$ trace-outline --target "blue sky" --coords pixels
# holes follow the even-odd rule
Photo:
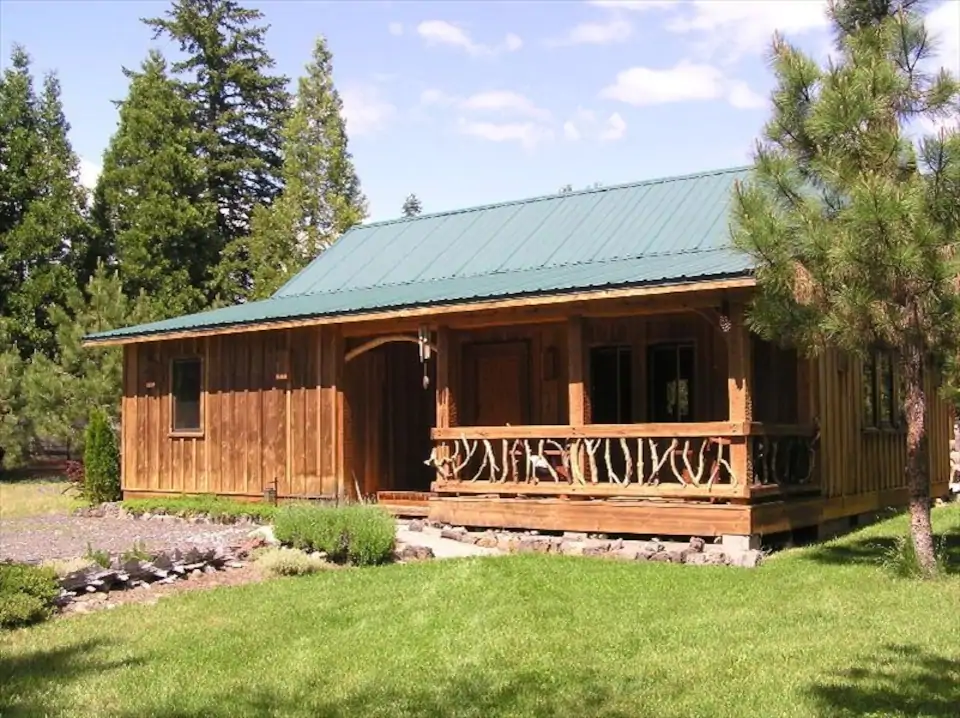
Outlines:
[[[325,34],[333,51],[336,82],[344,98],[352,150],[374,221],[398,215],[405,195],[415,191],[429,212],[554,192],[563,185],[610,184],[749,163],[751,147],[767,116],[766,99],[773,83],[764,56],[775,28],[822,59],[830,49],[821,0],[643,0],[576,2],[414,2],[263,0],[244,3],[262,10],[269,25],[268,46],[280,72],[294,79],[308,60],[315,36]],[[120,67],[137,67],[153,45],[173,58],[174,47],[154,40],[138,18],[163,14],[168,2],[105,0],[4,0],[0,5],[0,53],[5,67],[14,41],[25,45],[39,72],[58,71],[74,148],[81,157],[85,182],[95,178],[103,151],[117,123],[112,101],[125,97],[127,84]],[[942,37],[942,63],[960,74],[960,0],[930,3],[929,26]]]

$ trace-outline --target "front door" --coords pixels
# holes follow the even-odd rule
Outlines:
[[[529,352],[527,342],[486,343],[464,345],[465,392],[467,401],[465,421],[466,425],[483,426],[523,425],[529,422]]]

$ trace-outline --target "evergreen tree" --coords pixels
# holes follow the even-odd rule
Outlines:
[[[20,389],[26,421],[30,431],[44,438],[74,445],[79,443],[91,408],[102,409],[115,423],[119,420],[122,374],[122,349],[115,347],[82,346],[82,339],[87,334],[146,321],[152,308],[144,296],[130,298],[125,292],[117,273],[100,265],[83,291],[73,286],[67,294],[65,306],[54,308],[52,314],[55,325],[59,355],[56,361],[37,353],[23,372]]]
[[[94,408],[90,413],[85,435],[83,496],[94,505],[104,502],[115,501],[121,498],[120,456],[115,430],[103,409]]]
[[[68,125],[63,115],[59,84],[54,75],[45,78],[41,95],[37,97],[33,84],[29,56],[18,45],[12,52],[11,64],[0,82],[0,322],[6,323],[11,342],[17,344],[24,358],[38,350],[53,356],[55,347],[49,313],[50,308],[62,303],[64,291],[76,281],[74,271],[82,271],[88,249],[88,229],[85,218],[86,193],[79,183],[78,161],[67,139]]]
[[[411,193],[404,201],[402,209],[403,216],[409,218],[419,216],[422,212],[422,205],[420,199],[415,194]]]
[[[29,441],[32,434],[22,386],[24,373],[26,366],[17,347],[11,343],[5,330],[0,325],[0,470],[17,465],[27,452]]]
[[[151,317],[155,320],[200,310],[207,302],[202,288],[209,286],[220,257],[210,236],[216,234],[216,207],[204,197],[204,173],[199,151],[200,137],[192,122],[192,109],[167,74],[166,63],[160,53],[152,50],[139,72],[124,71],[131,81],[127,98],[119,104],[119,125],[104,156],[103,168],[94,194],[93,215],[101,246],[109,247],[117,264],[126,294],[134,296],[144,291],[152,305]]]
[[[321,36],[316,42],[312,58],[299,82],[296,102],[283,131],[283,195],[269,207],[261,205],[254,211],[253,230],[247,247],[252,285],[250,296],[257,299],[268,297],[289,278],[329,246],[344,232],[366,216],[366,202],[349,152],[342,102],[333,82],[332,56]]]
[[[180,80],[184,97],[191,103],[196,130],[200,136],[205,188],[217,207],[216,230],[208,236],[209,252],[214,256],[228,255],[217,267],[208,294],[230,301],[244,297],[250,289],[248,237],[255,205],[270,205],[280,191],[281,132],[289,106],[285,77],[268,74],[275,63],[263,47],[268,26],[258,25],[263,13],[243,7],[233,0],[176,0],[164,17],[144,20],[154,31],[154,39],[165,36],[174,41],[186,57],[171,67]]]
[[[828,345],[862,355],[880,346],[894,351],[905,388],[902,399],[905,417],[911,534],[918,562],[926,575],[936,571],[930,516],[924,375],[939,364],[955,358],[958,347],[960,207],[960,134],[957,129],[924,139],[918,150],[905,132],[906,125],[920,119],[936,120],[957,109],[958,81],[945,70],[932,76],[919,70],[933,51],[916,2],[891,0],[839,0],[830,5],[840,58],[823,68],[778,36],[773,41],[773,65],[777,80],[773,115],[756,150],[754,175],[736,194],[734,242],[755,259],[760,290],[751,314],[751,325],[764,337],[789,342],[813,354]]]

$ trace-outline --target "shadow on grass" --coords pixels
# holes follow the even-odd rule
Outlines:
[[[932,718],[956,718],[960,713],[960,656],[949,657],[931,654],[916,646],[893,645],[886,647],[883,653],[864,657],[861,665],[842,673],[832,683],[815,685],[809,692],[819,706],[821,715],[834,717],[872,715],[921,716]]]
[[[531,718],[590,716],[594,718],[639,718],[650,714],[661,718],[674,718],[661,710],[647,714],[635,704],[626,707],[621,693],[618,701],[599,675],[594,678],[586,671],[567,691],[558,691],[548,675],[535,672],[521,673],[505,681],[489,682],[479,673],[473,677],[440,677],[428,666],[424,666],[415,683],[406,688],[388,685],[390,677],[384,676],[384,683],[364,686],[349,694],[333,698],[328,696],[338,691],[318,676],[309,694],[285,695],[253,685],[241,690],[230,691],[196,708],[180,709],[159,706],[145,711],[125,713],[125,718],[152,716],[167,718],[233,718],[241,716],[266,716],[342,718],[379,717],[400,718],[490,718],[520,715]]]
[[[60,692],[72,681],[91,673],[100,673],[130,665],[139,665],[143,663],[142,659],[102,660],[95,655],[110,645],[109,641],[102,639],[92,639],[51,650],[34,651],[21,656],[11,656],[8,652],[0,651],[0,717],[9,718],[54,714],[63,707]]]
[[[853,538],[842,542],[812,547],[805,554],[806,559],[829,565],[872,565],[879,566],[908,561],[904,547],[908,539],[898,539],[890,537],[872,537],[859,539]],[[960,531],[955,530],[935,536],[935,543],[943,571],[949,574],[960,574]]]

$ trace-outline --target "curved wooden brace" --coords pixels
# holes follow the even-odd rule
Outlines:
[[[400,334],[394,334],[374,338],[347,352],[345,356],[345,363],[371,350],[388,343],[403,342],[419,344],[419,338],[415,336]],[[431,342],[429,344],[432,352],[437,353],[437,348],[435,344]]]

